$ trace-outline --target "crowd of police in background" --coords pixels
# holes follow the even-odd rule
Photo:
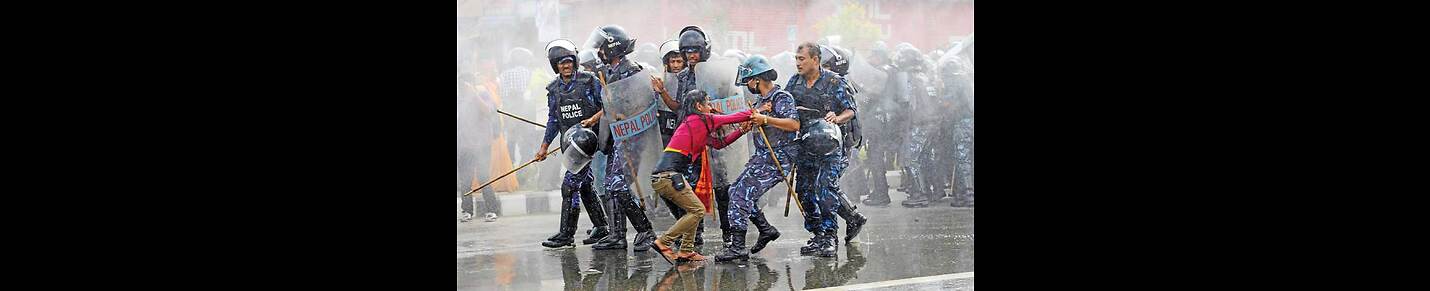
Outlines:
[[[973,207],[974,181],[973,39],[971,35],[960,42],[952,42],[930,50],[921,50],[908,43],[898,43],[892,47],[881,41],[873,44],[867,52],[856,53],[824,38],[817,41],[825,52],[822,61],[826,68],[849,80],[858,112],[854,122],[861,130],[858,145],[849,155],[849,166],[839,180],[839,191],[853,202],[871,206],[891,205],[886,171],[898,171],[902,182],[895,188],[909,196],[899,203],[906,208],[926,207],[947,199],[951,207]],[[538,57],[528,48],[508,48],[501,56],[473,55],[459,61],[457,68],[458,123],[457,194],[462,201],[460,219],[466,222],[480,214],[490,222],[500,215],[500,205],[494,192],[524,190],[550,191],[561,187],[561,163],[539,163],[481,191],[479,195],[462,195],[528,159],[540,143],[541,129],[497,114],[478,114],[501,109],[515,115],[541,120],[546,112],[546,85],[558,77],[547,68],[544,51]],[[638,46],[628,58],[646,68],[662,68],[666,54],[654,43],[647,42]],[[849,77],[849,62],[857,59],[887,74],[884,84],[866,84]],[[752,54],[728,48],[719,55],[743,62]],[[769,58],[775,62],[792,58],[795,50],[791,48]],[[912,106],[911,102],[924,97],[938,101],[936,106]],[[605,181],[605,166],[593,166],[592,170],[596,181]],[[605,187],[593,187],[600,200],[609,200]],[[605,154],[597,154],[593,164],[605,165]],[[582,64],[592,64],[590,57],[583,54]],[[475,196],[480,196],[482,209],[476,209]],[[761,199],[763,206],[773,205],[770,199]],[[614,214],[608,208],[601,213]],[[778,72],[792,75],[796,72]]]

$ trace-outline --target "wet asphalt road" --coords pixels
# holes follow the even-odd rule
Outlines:
[[[799,211],[793,208],[789,217],[783,217],[783,199],[763,210],[783,236],[744,263],[714,263],[714,255],[723,250],[718,224],[707,215],[702,252],[711,260],[673,266],[651,251],[635,252],[629,247],[625,250],[594,250],[588,245],[580,244],[591,224],[583,211],[574,248],[546,249],[539,244],[557,231],[559,214],[503,217],[494,222],[475,221],[457,224],[457,290],[801,290],[880,282],[974,271],[974,208],[950,208],[947,199],[937,201],[926,208],[904,208],[898,204],[907,195],[892,192],[893,203],[884,207],[860,206],[858,210],[869,218],[869,222],[852,244],[841,244],[836,258],[802,256],[797,251],[812,235],[803,229]],[[893,290],[973,290],[973,277],[908,283],[875,288]],[[657,232],[663,232],[675,222],[665,208],[648,213]],[[747,233],[748,243],[753,243],[758,234],[753,228]],[[840,242],[844,239],[845,220],[840,219]],[[635,236],[635,230],[627,230],[627,243]]]

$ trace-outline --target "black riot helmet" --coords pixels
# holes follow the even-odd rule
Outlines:
[[[815,119],[801,126],[801,132],[797,139],[800,146],[800,151],[807,153],[811,155],[821,156],[833,154],[840,149],[843,137],[841,129],[836,125],[828,121],[821,119]]]
[[[819,45],[821,58],[821,66],[841,76],[846,76],[849,72],[849,67],[850,63],[848,58],[852,56],[847,50],[843,50],[839,48],[828,45]]]
[[[924,66],[926,63],[924,56],[919,50],[911,45],[906,46],[900,45],[894,57],[894,64],[902,70],[909,71],[922,71]]]
[[[568,171],[578,172],[589,164],[593,156],[599,148],[598,135],[590,129],[577,126],[571,126],[563,136],[562,152],[565,157],[564,162]]]
[[[562,61],[568,59],[573,62],[577,62],[577,50],[575,45],[571,41],[564,39],[558,39],[552,41],[546,46],[547,56],[551,67],[554,73],[560,74],[557,65]]]
[[[629,54],[634,52],[636,40],[630,37],[629,35],[621,26],[612,24],[600,27],[592,33],[591,38],[587,41],[592,48],[597,50],[597,55],[602,62],[608,64]]]
[[[597,143],[598,139],[596,134],[591,130],[587,128],[575,128],[577,129],[568,130],[569,138],[569,146],[585,156],[589,157],[594,155],[597,149]]]
[[[680,49],[682,53],[687,52],[698,52],[702,55],[700,60],[687,60],[687,62],[702,62],[708,60],[710,56],[710,47],[707,36],[698,26],[691,25],[682,29],[679,36]]]

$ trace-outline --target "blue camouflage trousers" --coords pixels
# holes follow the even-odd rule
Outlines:
[[[796,191],[805,212],[805,229],[812,232],[821,230],[828,231],[834,231],[838,228],[837,219],[837,210],[841,207],[839,198],[837,182],[843,171],[848,165],[847,155],[831,155],[827,156],[802,156],[798,159],[796,173]]]
[[[974,196],[974,183],[973,151],[974,121],[972,117],[967,117],[960,120],[960,125],[956,133],[957,145],[956,151],[957,165],[957,185],[962,187],[955,188],[955,196],[958,202],[969,206],[973,206]]]
[[[926,176],[933,164],[932,157],[933,148],[930,143],[936,134],[937,126],[929,124],[920,124],[916,123],[909,132],[905,139],[906,145],[904,151],[900,153],[900,162],[906,175],[902,178],[904,185],[909,185],[906,190],[910,197],[916,197],[920,195],[933,195],[936,188],[932,184],[936,180]],[[926,198],[935,199],[940,198],[940,195]]]
[[[641,136],[635,136],[625,140],[616,142],[615,146],[609,159],[606,165],[604,188],[608,193],[615,192],[631,192],[630,185],[635,177],[631,174],[640,166],[640,155],[636,152],[635,145],[639,144]]]
[[[747,231],[750,218],[764,215],[757,204],[759,199],[771,188],[784,180],[780,170],[772,160],[768,150],[755,150],[747,163],[745,168],[730,187],[729,192],[731,204],[726,215],[729,226],[734,233],[741,233]],[[789,155],[777,150],[776,154],[779,158],[783,173],[792,173],[794,159]]]

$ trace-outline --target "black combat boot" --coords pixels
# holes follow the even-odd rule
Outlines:
[[[580,196],[580,199],[584,204],[585,209],[593,226],[592,230],[588,232],[588,237],[581,242],[585,245],[589,245],[597,242],[610,234],[606,218],[607,216],[598,197],[592,189],[590,183],[586,183],[583,187],[577,190]],[[564,187],[562,191],[567,191]]]
[[[847,225],[845,241],[848,244],[853,238],[857,236],[868,219],[860,213],[849,211],[844,217]]]
[[[928,196],[930,192],[925,190],[926,187],[921,179],[919,171],[915,166],[907,166],[906,169],[910,176],[905,177],[904,183],[909,185],[907,192],[909,196],[909,198],[901,203],[902,206],[910,208],[916,208],[927,207],[929,203]]]
[[[588,237],[582,241],[582,244],[589,245],[597,242],[603,239],[610,234],[608,227],[604,226],[597,226],[588,232]]]
[[[757,253],[764,248],[768,243],[777,239],[780,237],[780,232],[772,225],[768,222],[762,212],[756,212],[751,215],[750,219],[752,223],[759,230],[759,236],[757,241],[750,249],[750,253]],[[743,237],[744,232],[740,232],[740,236]]]
[[[816,255],[820,257],[835,257],[838,248],[837,239],[837,230],[831,229],[823,231],[823,237],[818,242],[818,248],[816,251]]]
[[[817,251],[818,251],[821,245],[820,242],[822,239],[822,231],[814,231],[814,237],[810,238],[807,242],[806,246],[800,247],[800,255],[813,255]]]
[[[626,247],[625,235],[626,229],[625,215],[622,210],[623,206],[617,203],[612,203],[612,212],[616,213],[611,218],[609,228],[609,234],[594,244],[592,248],[598,250],[616,250],[614,249],[624,250]]]
[[[731,235],[727,236],[730,238],[730,243],[726,246],[725,250],[715,257],[716,262],[723,262],[735,260],[744,261],[748,260],[748,254],[745,249],[745,231],[739,231],[737,232],[732,230]]]
[[[573,237],[576,230],[576,223],[579,216],[579,208],[572,205],[570,195],[563,195],[563,206],[561,214],[560,229],[556,236],[549,240],[542,242],[542,246],[550,248],[556,248],[568,246],[573,246]]]
[[[651,224],[641,206],[633,199],[622,199],[621,202],[623,212],[633,228],[638,232],[632,242],[635,248],[634,251],[643,252],[651,248],[649,247],[654,241],[657,235],[653,232]]]

